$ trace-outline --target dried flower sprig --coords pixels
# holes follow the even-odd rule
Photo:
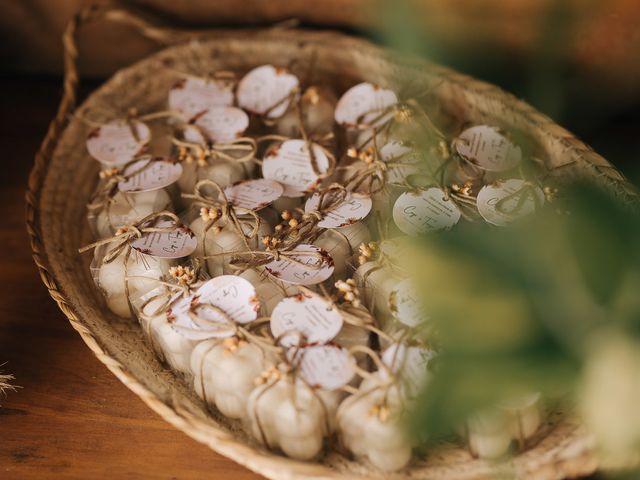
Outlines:
[[[361,303],[360,297],[360,293],[356,283],[354,279],[350,278],[346,280],[339,280],[335,282],[335,286],[339,294],[345,302],[349,303],[355,307],[360,307]]]

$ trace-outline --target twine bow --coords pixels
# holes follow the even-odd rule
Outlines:
[[[322,250],[318,251],[311,250],[305,251],[278,248],[277,244],[275,243],[267,245],[265,250],[253,250],[225,252],[206,256],[205,259],[216,258],[223,256],[231,256],[235,257],[231,261],[231,267],[239,271],[243,271],[249,269],[265,265],[273,261],[279,261],[285,259],[290,262],[311,270],[319,270],[327,265],[332,265],[332,260],[326,251]],[[302,258],[313,258],[318,261],[309,263],[299,259]],[[270,237],[265,237],[262,242],[268,243],[269,240],[276,240]],[[272,275],[277,277],[277,273],[268,270]]]
[[[114,226],[111,221],[110,209],[119,190],[119,183],[127,181],[151,167],[154,162],[159,160],[157,159],[149,158],[147,163],[136,169],[128,171],[131,166],[137,162],[144,159],[144,157],[137,157],[120,167],[115,167],[103,170],[99,172],[100,179],[105,181],[96,191],[87,207],[88,211],[95,212],[105,211],[109,227],[113,230]]]
[[[295,209],[299,216],[297,219],[290,211],[284,211],[281,215],[284,222],[276,226],[273,238],[278,245],[287,248],[291,248],[303,243],[313,241],[323,229],[317,229],[318,222],[322,221],[329,212],[338,207],[346,200],[349,193],[344,186],[334,183],[329,186],[318,191],[318,203],[316,208],[307,212],[301,209]]]
[[[181,226],[180,220],[174,213],[167,211],[164,211],[151,214],[131,224],[119,227],[113,236],[108,238],[102,239],[80,248],[78,253],[83,253],[100,246],[114,243],[115,245],[107,251],[103,259],[103,263],[110,263],[124,251],[130,252],[132,241],[143,237],[143,235],[151,233],[171,233],[177,228]],[[153,226],[160,220],[168,220],[172,222],[172,225],[164,227]]]
[[[204,145],[199,143],[191,142],[173,137],[172,142],[178,149],[178,156],[179,160],[188,164],[195,163],[197,167],[204,167],[211,164],[216,161],[237,162],[244,166],[245,163],[254,159],[257,148],[257,143],[255,139],[250,137],[239,137],[230,141],[222,142],[208,142]],[[198,129],[203,138],[208,138],[203,131],[197,124],[191,124],[194,128]]]
[[[334,139],[333,133],[329,133],[320,137],[310,134],[305,127],[300,102],[301,99],[298,95],[297,101],[291,103],[294,107],[296,115],[296,123],[301,136],[309,153],[311,166],[314,173],[318,178],[324,178],[330,175],[335,171],[336,159],[332,151],[324,145]],[[319,167],[314,149],[314,146],[319,147],[330,163],[326,171],[322,171]],[[274,134],[261,136],[258,140],[258,144],[267,141],[274,141],[283,142],[287,140],[291,140],[291,137]],[[296,95],[299,92],[296,89]]]
[[[186,298],[196,290],[204,283],[204,279],[201,275],[201,267],[198,261],[194,260],[194,267],[184,266],[174,266],[169,269],[169,278],[164,280],[157,280],[157,285],[165,287],[165,290],[149,297],[140,305],[138,315],[141,319],[146,321],[149,328],[151,319],[171,308],[176,302],[182,298]],[[164,302],[150,313],[145,312],[146,307],[155,301],[162,298],[167,298]],[[129,279],[134,278],[130,276]]]
[[[525,181],[521,188],[497,201],[495,205],[496,211],[506,215],[514,215],[520,212],[529,199],[533,200],[535,211],[541,207],[541,201],[536,193],[539,187],[534,183],[530,181]],[[512,208],[507,208],[507,203],[512,200],[516,200],[515,206],[514,204]]]
[[[386,190],[389,180],[389,170],[396,168],[409,167],[416,167],[416,162],[401,161],[412,153],[406,152],[388,161],[384,161],[380,157],[377,138],[379,132],[374,127],[372,137],[365,144],[371,142],[372,144],[368,146],[358,148],[352,147],[347,150],[347,157],[360,162],[364,163],[364,168],[356,168],[355,172],[345,180],[345,187],[350,191],[360,191],[371,196],[375,195]],[[404,186],[408,188],[413,188],[413,186],[407,182]],[[360,189],[364,186],[363,190]]]

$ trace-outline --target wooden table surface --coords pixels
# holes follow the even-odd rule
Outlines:
[[[0,289],[0,363],[7,362],[3,369],[14,374],[19,389],[0,401],[0,479],[184,479],[207,478],[240,480],[261,478],[191,439],[165,422],[113,376],[90,352],[51,299],[40,280],[32,259],[24,224],[24,191],[33,156],[54,112],[60,89],[58,79],[24,79],[0,79],[0,91],[5,99],[6,110],[1,117],[0,140],[3,149],[0,187],[0,266],[4,287]]]
[[[108,371],[92,354],[55,304],[42,284],[32,259],[24,223],[24,195],[27,177],[34,154],[54,112],[60,89],[58,79],[1,79],[0,90],[5,101],[0,130],[0,144],[3,148],[0,182],[0,246],[0,269],[5,287],[0,289],[0,363],[7,362],[1,369],[16,375],[15,384],[22,387],[0,401],[0,480],[44,479],[199,479],[206,478],[243,480],[262,478],[189,438],[160,418]]]

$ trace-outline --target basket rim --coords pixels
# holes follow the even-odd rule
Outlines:
[[[52,297],[71,324],[94,354],[114,375],[165,420],[191,437],[253,471],[271,478],[363,478],[358,476],[336,471],[322,464],[301,462],[268,452],[262,452],[224,433],[204,424],[194,415],[175,404],[166,403],[153,393],[120,362],[112,356],[78,314],[60,286],[51,268],[45,248],[45,241],[40,234],[41,226],[39,214],[42,189],[59,139],[69,123],[68,115],[58,115],[52,122],[37,154],[29,177],[26,195],[26,224],[34,260],[42,280]],[[616,190],[626,197],[635,197],[635,189],[618,170],[572,134],[523,101],[495,86],[422,59],[414,58],[408,66],[420,69],[429,68],[453,83],[471,85],[485,96],[498,98],[509,103],[517,114],[539,125],[554,126],[550,135],[581,159]],[[309,31],[301,29],[279,30],[249,29],[216,30],[216,37],[201,41],[208,43],[222,42],[230,38],[241,40],[248,34],[266,40],[284,42],[302,38],[310,42],[340,42],[341,48],[358,49],[390,60],[391,51],[362,39],[331,31]],[[598,468],[598,461],[591,451],[591,438],[587,434],[573,457],[552,459],[553,468],[550,472],[547,464],[542,464],[537,472],[529,472],[532,477],[543,479],[556,479],[593,473]],[[162,53],[163,49],[119,71],[124,72],[135,68],[147,59]],[[97,93],[108,84],[112,77],[91,93]],[[186,46],[187,42],[178,42],[167,47]]]

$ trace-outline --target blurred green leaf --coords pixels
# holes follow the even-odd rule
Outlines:
[[[552,208],[505,228],[495,228],[482,224],[464,224],[451,231],[422,238],[411,258],[411,265],[441,348],[434,375],[417,402],[410,427],[413,432],[431,438],[441,438],[456,430],[470,414],[505,399],[533,391],[555,398],[574,393],[587,354],[586,343],[593,333],[613,323],[640,331],[640,272],[636,258],[640,221],[636,213],[593,185],[577,185],[565,191],[570,215],[558,215]]]

